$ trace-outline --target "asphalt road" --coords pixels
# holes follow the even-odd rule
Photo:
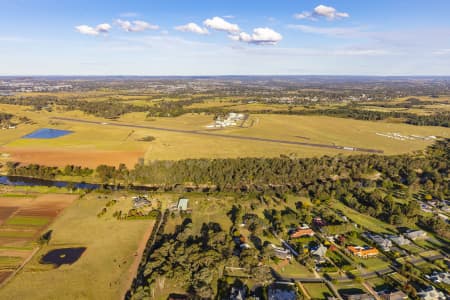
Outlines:
[[[228,134],[224,134],[202,131],[189,130],[175,129],[151,126],[143,125],[122,123],[112,122],[108,122],[96,121],[72,118],[58,117],[53,117],[50,119],[65,121],[100,125],[105,126],[112,126],[121,127],[153,130],[170,132],[187,134],[209,136],[231,139],[241,140],[245,140],[263,142],[294,145],[321,148],[336,149],[341,150],[362,152],[373,153],[378,153],[380,154],[384,152],[381,150],[362,148],[347,146],[342,146],[322,144],[283,140],[264,138],[232,135]]]

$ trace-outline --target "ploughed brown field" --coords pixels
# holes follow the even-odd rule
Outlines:
[[[20,148],[2,147],[0,150],[9,154],[11,161],[19,162],[25,164],[39,164],[43,165],[63,167],[67,165],[74,165],[86,167],[95,168],[99,165],[104,164],[114,166],[118,166],[121,162],[131,168],[138,162],[139,158],[144,157],[145,151],[114,151],[92,150],[70,150],[62,149],[46,150],[30,148]]]
[[[4,281],[32,255],[37,246],[36,242],[49,226],[55,217],[56,217],[78,197],[77,195],[61,194],[23,194],[23,197],[16,195],[12,197],[4,196],[0,196],[0,284]]]

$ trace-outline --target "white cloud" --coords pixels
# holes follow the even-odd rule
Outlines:
[[[178,31],[185,32],[189,32],[204,35],[209,33],[209,32],[207,28],[203,28],[198,25],[195,23],[192,22],[187,24],[175,27],[176,30]]]
[[[322,5],[318,5],[314,10],[314,14],[318,16],[321,16],[325,17],[329,20],[331,20],[343,18],[348,18],[349,16],[349,14],[344,12],[338,12],[334,7]]]
[[[288,25],[289,28],[299,30],[306,33],[319,34],[331,36],[336,37],[343,37],[347,38],[352,37],[360,37],[364,35],[364,33],[361,28],[357,27],[320,27],[304,25]]]
[[[297,19],[305,19],[314,20],[314,21],[321,17],[325,17],[327,19],[331,21],[333,20],[347,18],[351,15],[345,12],[341,12],[337,11],[334,7],[323,5],[319,5],[314,8],[313,12],[305,11],[304,11],[293,16]]]
[[[123,30],[127,32],[140,32],[148,30],[158,30],[159,26],[158,25],[154,25],[144,21],[139,20],[131,21],[127,21],[119,19],[117,19],[115,23]]]
[[[93,27],[86,25],[80,25],[75,27],[75,28],[79,33],[87,35],[96,36],[97,36],[102,33],[108,33],[111,29],[111,25],[106,23],[103,23],[96,26],[97,27]]]
[[[100,33],[108,33],[111,29],[111,25],[107,24],[108,23],[105,23],[97,25],[96,30]]]
[[[299,19],[305,19],[316,20],[315,17],[314,17],[312,12],[304,11],[303,12],[295,14],[294,17],[294,18]]]
[[[255,28],[251,35],[247,33],[243,32],[230,36],[231,39],[237,41],[260,45],[275,45],[283,39],[282,35],[272,29],[265,27],[267,28]]]
[[[226,31],[226,32],[235,34],[241,31],[237,24],[233,24],[226,21],[222,18],[218,17],[214,17],[211,19],[206,19],[203,24],[208,28],[220,31]]]

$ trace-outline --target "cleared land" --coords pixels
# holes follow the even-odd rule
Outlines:
[[[130,277],[134,276],[130,270],[139,256],[137,252],[143,248],[138,246],[147,240],[145,234],[153,225],[153,220],[134,220],[130,221],[118,220],[112,217],[112,213],[117,209],[131,208],[131,198],[115,195],[120,199],[119,203],[108,209],[107,213],[100,218],[96,216],[112,198],[94,193],[86,196],[73,203],[49,228],[53,230],[52,237],[48,245],[43,246],[28,264],[6,285],[0,291],[0,299],[61,299],[62,295],[66,299],[112,299],[119,298],[129,286]],[[40,258],[51,250],[72,247],[86,247],[86,250],[79,259],[73,265],[63,265],[58,268],[40,263]]]
[[[0,283],[5,280],[23,263],[33,254],[33,248],[37,247],[36,242],[38,238],[46,228],[49,223],[77,198],[77,195],[55,194],[34,194],[30,195],[22,194],[14,194],[14,197],[0,196],[0,273]]]
[[[400,133],[403,137],[412,135],[450,137],[450,128],[419,126],[383,121],[366,121],[320,116],[300,116],[276,114],[251,114],[252,125],[246,128],[233,127],[216,130],[207,130],[205,126],[211,124],[214,115],[200,114],[187,114],[173,118],[147,118],[146,113],[128,113],[114,121],[99,118],[77,111],[66,111],[56,110],[52,112],[43,111],[35,112],[26,107],[12,105],[0,104],[0,109],[33,120],[34,124],[21,124],[15,129],[3,131],[0,137],[0,161],[14,161],[62,166],[72,164],[90,167],[95,167],[100,164],[116,165],[124,163],[131,168],[141,157],[148,161],[165,159],[174,160],[190,158],[231,158],[244,156],[261,157],[276,157],[280,155],[288,155],[296,157],[308,157],[340,154],[349,155],[361,152],[345,150],[339,147],[351,147],[378,150],[390,155],[422,150],[433,142],[432,140],[400,140],[392,139],[376,134]],[[53,139],[22,139],[22,137],[40,128],[50,128],[73,131],[73,134]],[[77,119],[84,122],[74,122],[52,119],[54,117]],[[143,143],[142,139],[151,135],[156,140]],[[217,101],[218,105],[230,105],[230,103]],[[110,126],[114,123],[133,126]]]

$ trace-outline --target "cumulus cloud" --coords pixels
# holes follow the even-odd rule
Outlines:
[[[226,32],[235,34],[240,32],[240,27],[236,24],[230,23],[220,17],[214,17],[210,19],[206,19],[203,24],[208,28],[220,31],[226,31]]]
[[[321,17],[323,17],[331,21],[333,20],[347,18],[351,15],[345,12],[341,12],[337,11],[334,7],[323,5],[319,5],[314,8],[313,12],[305,11],[301,13],[296,14],[293,16],[297,19],[303,19],[316,20]]]
[[[111,29],[111,25],[107,23],[103,23],[96,26],[97,27],[93,27],[86,25],[80,25],[75,27],[75,28],[79,33],[87,35],[96,36],[97,36],[102,33],[108,33]]]
[[[159,26],[158,25],[154,25],[144,21],[139,20],[131,21],[127,21],[119,19],[117,19],[115,23],[123,30],[127,32],[140,32],[148,30],[158,30]]]
[[[252,35],[245,32],[240,32],[239,34],[235,34],[230,36],[231,39],[237,41],[260,45],[274,45],[281,41],[283,37],[280,33],[277,32],[272,29],[266,27],[264,28],[254,28]]]
[[[348,18],[349,16],[349,14],[344,12],[338,12],[334,7],[322,5],[318,5],[314,10],[314,14],[318,16],[322,16],[325,17],[330,20],[338,19],[343,18]]]
[[[203,28],[198,25],[195,23],[192,22],[187,24],[175,27],[176,30],[178,31],[185,32],[189,32],[204,35],[209,33],[209,32],[207,28]]]

